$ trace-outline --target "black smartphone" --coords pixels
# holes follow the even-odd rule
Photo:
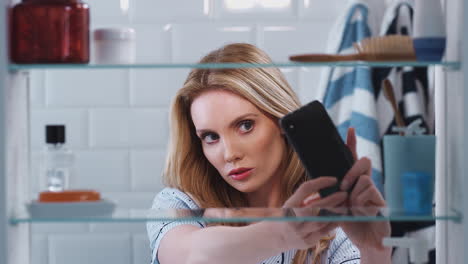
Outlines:
[[[323,189],[319,191],[321,198],[325,197],[339,190],[340,183],[345,175],[354,163],[353,155],[340,136],[338,131],[323,105],[318,101],[313,101],[292,112],[289,113],[280,119],[280,125],[284,132],[288,141],[296,152],[305,168],[309,178],[313,179],[322,176],[332,176],[338,178],[338,183],[334,186]]]

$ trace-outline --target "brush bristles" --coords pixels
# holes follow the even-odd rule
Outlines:
[[[411,37],[402,35],[388,35],[390,36],[373,37],[364,39],[359,43],[357,43],[356,48],[359,53],[365,54],[368,60],[416,60],[415,52],[414,50],[413,41]]]

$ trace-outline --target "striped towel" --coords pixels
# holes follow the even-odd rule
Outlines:
[[[378,108],[379,134],[382,138],[384,134],[395,134],[391,129],[395,124],[393,111],[391,105],[385,97],[382,88],[382,82],[386,77],[392,82],[396,99],[400,110],[405,120],[406,125],[417,119],[422,119],[423,125],[429,133],[432,133],[434,120],[433,101],[433,90],[429,89],[428,71],[428,67],[407,67],[381,67],[372,69],[372,80],[376,95]],[[412,25],[413,1],[407,0],[394,0],[386,11],[381,29],[380,35],[391,35],[395,34],[412,36]]]
[[[366,66],[360,66],[356,67],[347,67],[333,68],[329,69],[326,88],[323,103],[338,129],[344,141],[349,127],[354,127],[356,131],[357,141],[357,153],[359,157],[366,156],[372,161],[372,178],[378,189],[383,193],[382,168],[379,129],[377,118],[377,111],[374,90],[372,86],[370,68]],[[339,43],[338,48],[334,53],[345,54],[354,53],[353,43],[358,42],[371,35],[370,29],[367,22],[368,12],[368,6],[363,2],[355,2],[343,17],[344,19],[337,31]]]
[[[423,120],[423,126],[432,134],[434,121],[433,85],[429,85],[428,72],[428,67],[382,67],[372,69],[373,86],[375,87],[379,118],[379,133],[381,137],[386,134],[396,134],[390,130],[395,124],[393,111],[390,104],[386,99],[382,90],[381,83],[386,77],[391,81],[395,90],[395,96],[400,110],[407,125],[414,120],[419,119]],[[386,10],[381,28],[380,35],[390,35],[395,34],[412,36],[413,1],[409,0],[394,0]],[[435,256],[434,221],[430,222],[391,222],[392,228],[392,237],[406,236],[415,237],[426,240],[430,246],[429,263],[435,263]],[[395,248],[392,259],[393,263],[405,264],[410,263],[409,256],[409,250],[404,248]]]

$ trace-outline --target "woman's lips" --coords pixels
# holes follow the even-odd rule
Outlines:
[[[251,172],[252,174],[253,169],[247,169],[245,170],[240,171],[237,173],[232,173],[229,175],[232,179],[240,181],[241,180],[243,180],[250,176]]]

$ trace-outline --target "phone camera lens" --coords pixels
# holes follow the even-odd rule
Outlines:
[[[290,124],[289,127],[289,129],[293,130],[294,129],[294,125],[292,124]]]

